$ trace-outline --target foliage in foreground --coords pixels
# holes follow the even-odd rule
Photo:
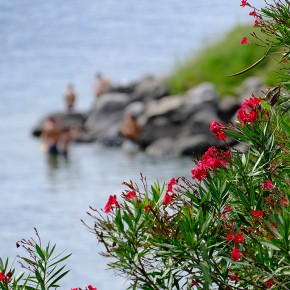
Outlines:
[[[37,240],[32,238],[27,240],[23,239],[15,244],[25,250],[26,255],[22,256],[19,256],[19,262],[24,271],[16,276],[14,265],[9,265],[9,261],[7,258],[4,263],[0,258],[0,289],[5,290],[11,289],[16,290],[24,289],[27,290],[39,289],[43,290],[50,289],[55,289],[59,287],[58,282],[70,271],[65,269],[66,266],[62,263],[71,255],[55,254],[56,245],[52,245],[49,243],[44,246],[36,229],[35,230]]]
[[[288,0],[282,1],[277,0],[272,4],[266,4],[266,8],[260,10],[254,9],[249,14],[254,17],[255,26],[260,27],[266,38],[262,39],[255,33],[250,34],[254,41],[267,48],[267,52],[255,65],[263,61],[275,47],[284,47],[281,56],[280,84],[263,95],[255,96],[245,101],[237,113],[237,122],[226,126],[213,120],[210,128],[217,138],[223,140],[226,150],[211,147],[196,163],[196,167],[192,169],[192,181],[181,177],[172,179],[166,184],[155,183],[150,187],[143,176],[140,185],[132,182],[124,183],[127,187],[122,194],[121,199],[115,195],[110,196],[103,212],[92,208],[91,216],[95,221],[89,228],[104,246],[103,255],[112,259],[108,266],[117,273],[130,281],[129,289],[290,289],[290,214],[289,207],[290,133],[289,74],[290,22],[289,18],[290,4]],[[232,138],[244,146],[244,150],[232,149],[227,144],[228,138]],[[243,36],[241,43],[247,45],[253,43]],[[241,7],[251,6],[246,0],[242,0]]]

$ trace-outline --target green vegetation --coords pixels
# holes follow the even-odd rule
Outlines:
[[[241,39],[243,35],[250,35],[253,31],[259,36],[259,28],[254,28],[251,26],[239,26],[232,30],[225,38],[214,44],[206,48],[202,51],[191,58],[182,63],[177,64],[171,76],[167,79],[170,86],[170,90],[171,94],[178,94],[183,93],[192,87],[202,82],[208,81],[214,83],[220,95],[223,96],[227,94],[237,94],[238,88],[245,78],[253,75],[260,76],[265,83],[270,86],[277,82],[278,70],[274,65],[280,57],[280,53],[277,54],[277,50],[272,49],[270,56],[250,71],[238,76],[230,77],[228,75],[239,72],[250,66],[262,57],[267,51],[266,47],[247,44],[241,45]]]

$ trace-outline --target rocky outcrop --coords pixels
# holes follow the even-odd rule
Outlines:
[[[83,129],[84,127],[85,120],[86,120],[88,115],[87,113],[75,112],[53,112],[40,119],[32,130],[32,135],[36,137],[40,137],[42,131],[42,127],[45,120],[50,117],[54,117],[54,118],[58,119],[64,128],[78,128]]]
[[[213,120],[226,124],[234,117],[244,97],[250,97],[249,92],[255,91],[259,92],[265,88],[258,78],[250,78],[245,81],[239,98],[228,96],[220,98],[217,93],[214,85],[210,83],[203,83],[187,91],[184,95],[168,96],[168,85],[159,79],[145,78],[138,82],[120,86],[113,86],[109,92],[101,96],[95,103],[90,111],[85,113],[69,113],[59,112],[50,114],[60,119],[65,126],[82,128],[82,133],[78,141],[89,142],[97,142],[107,146],[120,146],[123,140],[120,134],[120,129],[125,116],[134,116],[141,127],[141,133],[137,144],[148,154],[154,156],[165,156],[200,155],[209,147],[215,145],[223,145],[223,143],[215,138],[209,128],[210,124]],[[34,136],[39,136],[41,132],[41,127],[45,118],[42,118],[35,127],[32,132]],[[229,139],[228,142],[234,144],[234,141]]]

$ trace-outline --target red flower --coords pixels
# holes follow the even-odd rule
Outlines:
[[[114,195],[110,195],[108,200],[104,208],[105,212],[108,214],[111,210],[112,208],[117,207],[115,208],[119,207],[119,205],[117,201],[116,195],[112,196]]]
[[[6,278],[4,273],[2,272],[0,272],[0,281],[6,280],[4,279]]]
[[[239,243],[244,243],[245,241],[244,242],[244,237],[243,233],[238,233],[234,238],[234,242]]]
[[[226,135],[222,130],[226,128],[220,123],[214,120],[213,120],[210,125],[210,131],[213,132],[216,138],[222,140],[226,140]]]
[[[167,192],[173,192],[173,186],[177,184],[176,179],[172,178],[171,178],[168,184]]]
[[[246,39],[248,38],[244,37],[241,39],[241,44],[252,44]]]
[[[132,199],[136,197],[136,192],[134,191],[129,191],[126,195],[125,193],[125,197],[128,199]]]
[[[261,23],[261,21],[260,23],[258,19],[255,19],[255,21],[253,27],[256,27],[260,25]]]
[[[218,166],[222,165],[222,166],[226,167],[226,162],[229,161],[230,157],[230,153],[228,152],[221,152],[220,150],[218,151],[216,147],[212,146],[204,153],[203,157],[202,155],[202,160],[199,164],[199,167],[212,168],[210,169],[215,170]]]
[[[148,212],[150,209],[150,205],[146,205],[144,208],[145,212]]]
[[[71,290],[79,290],[79,288],[71,288]]]
[[[256,218],[259,217],[265,216],[264,215],[263,211],[259,210],[251,210],[252,215],[256,217]]]
[[[217,158],[208,158],[208,159],[203,161],[204,168],[205,167],[207,167],[212,169],[213,170],[214,170],[220,166],[221,164],[220,160]]]
[[[92,286],[93,285],[88,285],[87,288],[89,290],[96,290],[98,289]]]
[[[254,109],[258,108],[258,107],[261,102],[261,98],[253,97],[252,97],[248,99],[244,101],[244,102],[241,107],[244,108],[250,108]]]
[[[226,238],[227,241],[230,241],[234,239],[236,237],[233,235],[233,231],[231,229],[230,232],[228,236]]]
[[[203,160],[207,160],[209,158],[215,158],[217,155],[217,148],[215,146],[211,146],[204,154],[202,157]]]
[[[261,188],[265,190],[267,190],[271,189],[275,187],[272,183],[271,180],[268,179],[266,182],[261,185]]]
[[[227,219],[227,214],[226,213],[222,213],[221,216],[221,218],[226,219]]]
[[[284,198],[283,200],[282,198],[282,202],[285,206],[289,206],[289,202],[288,198]]]
[[[271,287],[274,283],[274,282],[273,278],[270,278],[265,284],[266,289],[272,288]]]
[[[225,206],[224,211],[227,212],[231,210],[231,206]]]
[[[258,114],[257,112],[252,109],[249,110],[244,108],[240,108],[238,111],[237,117],[238,117],[243,128],[245,123],[246,122],[255,122],[257,120]]]
[[[258,17],[258,16],[255,10],[251,12],[250,11],[249,15],[254,17]]]
[[[247,0],[242,0],[240,6],[242,7],[246,7],[244,6],[248,5]]]
[[[163,205],[167,205],[168,204],[173,200],[173,197],[171,196],[166,192],[166,193],[163,200]]]
[[[235,273],[234,275],[229,276],[229,277],[231,281],[235,281],[238,282],[239,281],[238,274],[239,273]]]
[[[201,181],[206,177],[207,173],[207,171],[205,167],[201,166],[191,170],[192,176],[193,174],[192,178]]]
[[[231,254],[232,259],[235,261],[239,260],[243,255],[239,250],[239,249],[238,247],[234,247]]]

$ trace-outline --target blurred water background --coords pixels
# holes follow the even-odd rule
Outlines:
[[[160,76],[168,74],[176,62],[207,44],[217,39],[235,25],[249,20],[248,13],[239,6],[240,1],[236,0],[205,1],[183,0],[152,1],[148,0],[73,0],[67,1],[49,0],[45,1],[33,0],[0,0],[0,161],[0,257],[14,257],[21,252],[14,246],[17,240],[34,236],[33,227],[37,228],[43,239],[57,243],[59,249],[74,254],[67,263],[72,272],[63,280],[61,289],[94,284],[99,290],[112,289],[123,289],[122,280],[106,270],[106,260],[97,254],[101,250],[94,236],[86,231],[79,219],[83,218],[90,222],[86,215],[89,205],[100,208],[104,206],[109,194],[119,194],[122,190],[122,181],[139,180],[141,172],[148,177],[149,182],[157,179],[161,182],[183,175],[190,177],[190,170],[193,164],[190,158],[172,160],[162,159],[158,160],[147,157],[140,153],[132,157],[116,149],[99,150],[92,144],[72,146],[69,161],[61,160],[56,164],[50,164],[40,150],[39,140],[33,139],[30,134],[31,129],[39,118],[49,112],[64,109],[62,94],[68,82],[73,82],[78,94],[77,107],[81,110],[87,110],[93,102],[92,88],[95,74],[99,70],[116,83],[136,80],[148,73]]]

